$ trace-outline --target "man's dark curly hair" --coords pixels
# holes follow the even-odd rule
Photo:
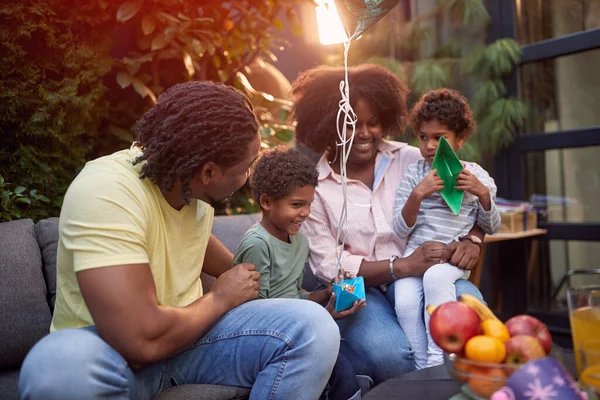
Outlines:
[[[410,120],[413,131],[417,135],[423,122],[428,122],[435,120],[444,125],[451,131],[455,133],[457,138],[466,139],[475,130],[475,123],[471,109],[466,98],[457,91],[451,89],[443,88],[430,91],[423,95],[414,106],[411,112]]]
[[[260,195],[265,194],[276,201],[288,195],[295,189],[308,185],[316,187],[318,183],[318,172],[313,161],[297,149],[278,146],[276,148],[264,151],[253,166],[250,179],[250,188],[253,196],[257,203],[260,204]]]
[[[238,90],[220,83],[194,81],[175,85],[163,93],[155,106],[145,113],[136,126],[137,142],[143,149],[143,155],[135,160],[134,164],[146,161],[141,170],[140,179],[147,178],[159,186],[163,193],[169,193],[177,179],[181,179],[184,201],[189,202],[189,182],[203,165],[211,161],[224,168],[228,168],[242,161],[250,143],[258,137],[258,123],[249,100]]]
[[[338,138],[336,129],[337,121],[337,115],[341,98],[340,89],[340,83],[344,78],[344,69],[339,67],[325,67],[321,66],[304,72],[293,82],[291,94],[295,101],[294,118],[297,123],[296,134],[297,140],[316,153],[321,153],[334,144]],[[350,67],[348,73],[351,104],[354,108],[359,99],[366,101],[374,114],[378,117],[381,123],[386,137],[392,134],[399,135],[403,134],[408,113],[406,105],[406,96],[409,91],[403,83],[390,71],[382,66],[371,64],[366,64],[354,67]]]

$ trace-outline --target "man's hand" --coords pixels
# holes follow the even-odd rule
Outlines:
[[[409,256],[405,258],[400,258],[395,261],[395,275],[399,277],[402,276],[422,276],[425,271],[431,266],[439,263],[444,251],[445,246],[443,243],[430,241],[424,243],[420,246]],[[407,270],[404,271],[400,270],[403,268]]]
[[[259,285],[258,281],[260,274],[256,272],[253,264],[242,263],[237,265],[223,273],[216,281],[211,290],[215,297],[228,311],[250,300],[257,298],[259,293]]]
[[[441,262],[447,262],[462,269],[471,270],[476,264],[479,258],[481,247],[469,240],[465,240],[460,242],[453,242],[447,245],[446,246],[441,257]]]
[[[335,293],[332,293],[326,306],[326,310],[330,313],[333,319],[336,320],[342,319],[348,316],[353,314],[360,309],[366,306],[366,300],[355,301],[352,307],[346,310],[339,312],[335,311],[335,301],[336,297]]]
[[[442,178],[438,176],[437,171],[438,170],[432,169],[423,179],[413,190],[413,192],[417,198],[417,199],[421,200],[429,196],[434,193],[443,189],[444,185]]]
[[[472,173],[466,169],[464,169],[457,175],[456,189],[465,191],[477,196],[481,204],[485,210],[489,210],[491,206],[490,201],[490,194],[488,188]]]

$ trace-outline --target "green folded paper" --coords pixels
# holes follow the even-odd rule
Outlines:
[[[463,168],[463,165],[444,137],[441,137],[431,167],[437,170],[437,174],[441,177],[444,183],[444,187],[440,192],[442,197],[455,215],[459,214],[463,199],[464,191],[455,189],[457,176]]]

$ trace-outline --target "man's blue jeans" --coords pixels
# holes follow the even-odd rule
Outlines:
[[[367,289],[366,296],[367,305],[356,313],[338,322],[342,336],[353,349],[370,365],[374,374],[373,378],[376,384],[401,374],[415,370],[414,359],[414,353],[411,349],[407,339],[398,322],[394,308],[394,296],[393,285],[390,285],[385,293],[378,288],[373,287]],[[482,299],[481,294],[477,288],[467,280],[461,279],[456,282],[456,294],[468,293]]]
[[[229,312],[192,346],[176,356],[141,369],[131,369],[122,356],[101,339],[94,327],[62,330],[49,335],[36,344],[27,356],[20,371],[19,394],[21,399],[150,399],[160,392],[180,384],[217,384],[252,388],[250,399],[317,399],[325,387],[337,357],[340,339],[338,326],[323,307],[311,301],[287,299],[268,299],[248,302]]]

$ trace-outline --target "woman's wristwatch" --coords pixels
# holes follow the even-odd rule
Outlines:
[[[399,258],[398,256],[394,255],[390,257],[389,262],[389,269],[390,273],[394,280],[395,280],[399,279],[395,276],[394,269],[394,261]]]
[[[467,235],[459,238],[460,243],[461,242],[467,240],[468,240],[477,245],[481,249],[483,244],[482,239],[475,235]]]

